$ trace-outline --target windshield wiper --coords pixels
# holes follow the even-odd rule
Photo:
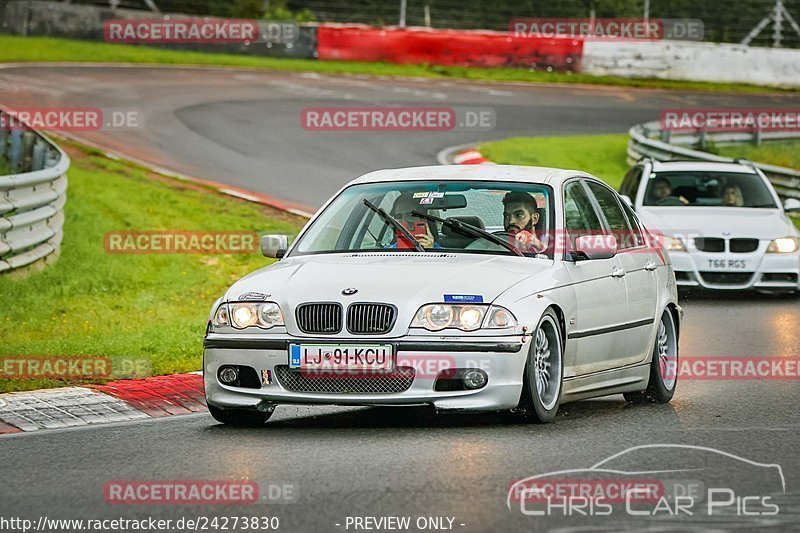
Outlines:
[[[497,244],[513,252],[520,257],[526,257],[517,247],[503,239],[474,225],[457,220],[449,219],[445,219],[432,215],[414,210],[410,213],[421,218],[441,223],[463,234],[470,234],[473,236],[478,236]]]
[[[384,222],[402,233],[406,239],[413,244],[415,250],[419,252],[425,252],[425,250],[422,246],[403,225],[381,208],[376,206],[365,198],[363,202],[366,206],[376,213]]]

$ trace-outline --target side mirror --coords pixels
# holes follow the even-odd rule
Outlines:
[[[632,209],[634,209],[634,205],[632,199],[627,195],[625,195],[621,194],[620,196],[625,203]]]
[[[576,239],[574,249],[571,253],[574,260],[578,261],[583,260],[609,259],[615,257],[617,250],[617,239],[612,235],[599,234],[595,235],[585,235],[581,236]]]
[[[788,198],[784,204],[784,210],[788,212],[800,211],[800,200],[793,198]]]
[[[284,256],[288,249],[288,236],[275,234],[271,235],[265,235],[260,238],[260,246],[262,254],[266,257],[279,259]]]

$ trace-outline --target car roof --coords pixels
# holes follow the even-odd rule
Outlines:
[[[546,167],[507,165],[481,164],[483,165],[444,165],[413,167],[379,170],[367,173],[349,183],[354,184],[399,181],[445,180],[484,181],[506,181],[527,183],[548,184],[557,188],[564,180],[577,176],[598,179],[588,173],[580,171]]]
[[[738,173],[757,174],[755,169],[749,165],[738,163],[705,162],[699,161],[673,161],[663,162],[653,161],[652,171],[656,173],[670,171],[700,171],[723,172]]]

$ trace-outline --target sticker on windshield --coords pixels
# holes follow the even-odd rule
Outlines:
[[[444,192],[439,192],[433,191],[435,192],[431,192],[429,195],[430,198],[442,198],[446,195],[445,194]]]
[[[425,198],[429,196],[429,193],[427,192],[417,192],[413,194],[413,198],[416,199],[421,198]]]
[[[482,295],[452,295],[444,294],[444,301],[450,303],[483,303],[483,299]]]
[[[428,198],[423,198],[420,200],[420,204],[423,205],[428,204],[432,204],[434,199],[433,197],[426,197]]]

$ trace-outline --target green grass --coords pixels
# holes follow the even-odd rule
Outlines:
[[[742,157],[749,159],[752,161],[766,163],[796,169],[800,169],[800,140],[788,140],[784,141],[766,141],[759,146],[752,144],[742,144],[730,146],[723,146],[715,147],[712,151],[717,154],[733,158]]]
[[[75,355],[133,358],[150,366],[153,374],[200,370],[204,329],[211,304],[238,278],[270,262],[260,255],[133,255],[105,253],[104,233],[114,230],[186,230],[249,231],[297,234],[299,219],[258,205],[223,196],[202,188],[148,174],[146,170],[70,147],[73,163],[69,173],[69,187],[61,257],[53,264],[37,272],[23,274],[13,273],[0,276],[0,356],[30,356]],[[0,381],[0,391],[21,390],[67,384],[61,381],[32,380]]]
[[[496,163],[554,167],[581,170],[592,174],[602,179],[616,189],[629,168],[626,162],[626,149],[628,136],[623,134],[611,135],[588,135],[560,137],[519,137],[481,144],[479,148],[482,154]]]
[[[228,54],[219,54],[161,49],[147,46],[125,45],[40,37],[25,37],[0,35],[0,62],[105,62],[194,65],[213,65],[235,67],[293,71],[307,71],[334,74],[351,74],[410,77],[446,78],[488,81],[507,81],[537,83],[576,83],[631,87],[710,91],[741,92],[800,92],[800,89],[769,88],[744,84],[716,83],[647,79],[630,79],[612,76],[595,76],[583,74],[534,71],[523,69],[501,68],[493,69],[437,66],[433,65],[402,65],[383,63],[352,62],[256,57]]]

